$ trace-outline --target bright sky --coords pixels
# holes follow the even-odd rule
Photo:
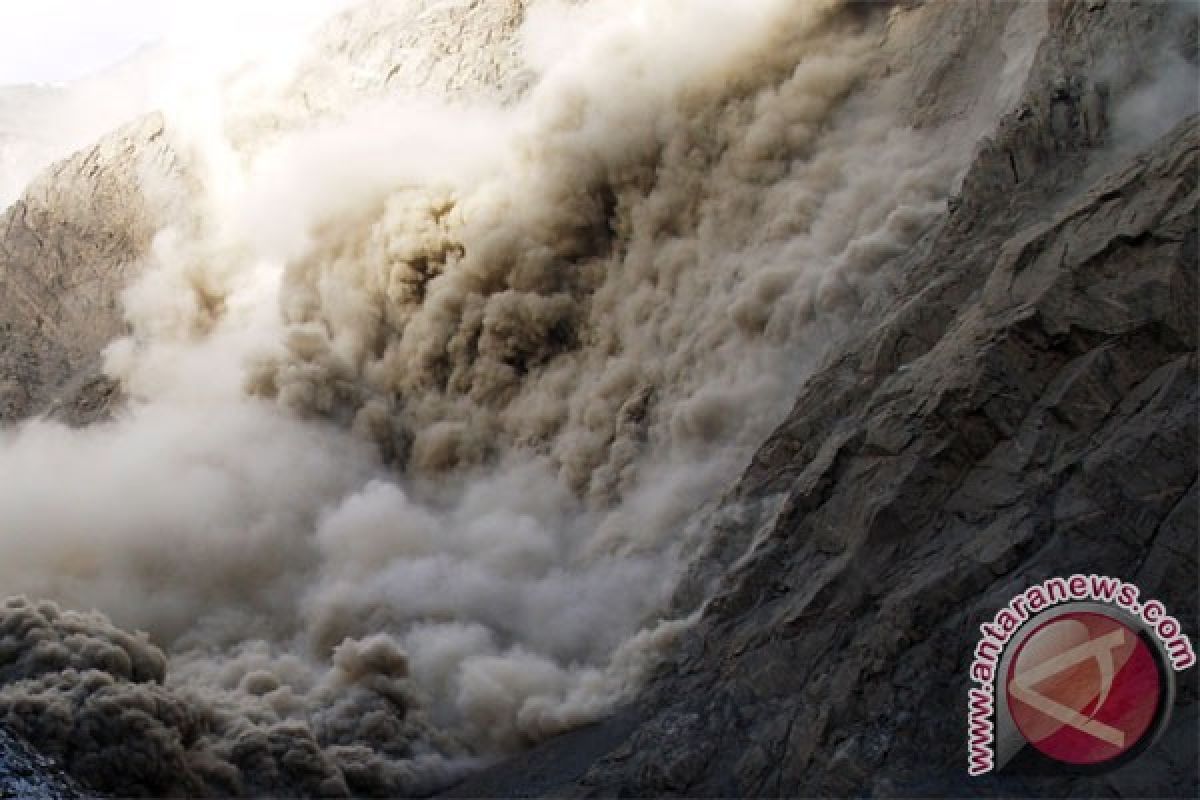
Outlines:
[[[65,82],[90,74],[123,59],[144,45],[162,40],[215,49],[243,48],[257,36],[270,31],[302,25],[325,16],[348,4],[346,0],[0,0],[0,84]]]

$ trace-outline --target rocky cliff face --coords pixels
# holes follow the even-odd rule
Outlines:
[[[1190,630],[1196,621],[1196,154],[1200,141],[1192,118],[1143,158],[1099,182],[1049,224],[1035,224],[971,258],[978,234],[953,246],[955,220],[933,247],[961,267],[902,306],[860,348],[843,356],[807,386],[790,418],[756,456],[735,497],[752,506],[782,495],[776,516],[755,532],[748,554],[725,570],[703,620],[647,695],[636,731],[582,778],[581,785],[606,792],[709,794],[967,793],[983,787],[1005,791],[1185,795],[1195,788],[1195,682],[1189,674],[1177,702],[1176,728],[1149,760],[1104,778],[972,784],[945,778],[962,769],[967,665],[982,622],[1022,588],[1059,573],[1123,574],[1178,611]]]
[[[982,623],[1019,590],[1046,577],[1080,571],[1121,575],[1165,603],[1194,637],[1197,619],[1197,217],[1200,128],[1194,91],[1196,16],[1159,4],[1059,0],[1041,3],[897,3],[892,11],[864,10],[886,20],[860,82],[873,86],[900,74],[896,121],[919,131],[954,130],[973,154],[949,205],[876,275],[851,286],[863,301],[837,308],[845,327],[801,385],[789,412],[706,516],[706,528],[667,609],[680,617],[701,609],[636,695],[601,722],[550,739],[451,788],[457,796],[633,795],[724,796],[1055,794],[1090,796],[1197,795],[1197,672],[1183,673],[1172,727],[1154,749],[1127,767],[1105,775],[965,778],[967,667]],[[195,164],[154,115],[131,125],[46,173],[0,221],[0,424],[48,411],[79,425],[93,421],[120,399],[120,386],[99,371],[101,348],[126,328],[118,299],[162,225],[161,197],[189,196]],[[328,25],[317,54],[273,103],[230,114],[225,131],[239,154],[251,154],[311,118],[336,119],[391,91],[436,91],[511,103],[527,86],[514,41],[528,4],[515,2],[368,4]],[[377,643],[347,649],[339,678],[371,709],[368,736],[351,737],[359,710],[314,706],[326,720],[312,734],[259,708],[249,723],[220,702],[208,706],[143,681],[134,687],[171,712],[153,719],[164,742],[180,729],[197,742],[224,725],[242,737],[227,754],[224,740],[176,756],[212,785],[280,788],[295,765],[290,737],[298,736],[328,771],[302,785],[373,791],[444,784],[461,769],[398,784],[422,747],[387,736],[378,686],[412,706],[405,654]],[[384,249],[406,267],[405,302],[461,255],[451,243],[417,253],[361,246],[348,222],[347,233],[305,266],[323,292],[322,263],[341,263],[344,277]],[[282,706],[273,656],[247,648],[219,679]],[[643,440],[654,391],[617,404],[632,447]],[[0,740],[0,797],[33,789],[8,781],[3,766],[28,760]],[[339,366],[336,391],[351,396],[383,370],[376,366],[364,377]],[[536,372],[543,357],[506,354],[507,376]],[[630,167],[621,187],[632,197],[655,181]],[[286,362],[278,374],[308,380],[321,363]],[[135,785],[106,767],[111,786],[168,786],[170,775]],[[601,234],[578,224],[574,254]],[[338,324],[337,306],[298,333]],[[441,210],[423,230],[447,239]],[[551,357],[578,344],[559,332]],[[593,204],[616,219],[619,197]],[[63,680],[46,658],[39,681]],[[68,729],[62,753],[87,738]],[[364,740],[387,758],[357,752]],[[407,200],[389,211],[410,216]]]
[[[982,624],[1020,590],[1052,575],[1095,572],[1124,576],[1177,611],[1187,631],[1197,627],[1197,164],[1200,130],[1194,113],[1148,147],[1120,139],[1113,114],[1138,87],[1137,61],[1170,23],[1153,8],[1117,3],[1052,3],[1046,10],[1049,29],[1019,106],[983,145],[951,210],[936,231],[904,260],[899,291],[879,301],[880,322],[827,362],[804,386],[786,422],[766,441],[726,502],[710,552],[695,563],[682,591],[717,587],[700,620],[636,703],[606,722],[466,782],[454,794],[757,796],[1066,794],[1084,796],[1193,796],[1197,789],[1197,690],[1195,671],[1183,675],[1172,727],[1152,752],[1127,767],[1103,776],[968,779],[965,774],[967,668]],[[1184,27],[1175,41],[1195,59],[1195,30]],[[1101,58],[1126,59],[1122,68],[1107,73]]]
[[[27,744],[14,738],[0,728],[0,798],[7,800],[38,797],[47,800],[73,800],[85,795],[49,758],[37,752]]]
[[[37,179],[0,218],[0,293],[4,297],[0,344],[0,424],[57,407],[73,422],[93,420],[118,389],[100,373],[100,354],[106,344],[126,330],[119,298],[165,216],[160,197],[171,194],[169,183],[184,181],[180,161],[165,137],[162,118],[153,114],[104,138],[102,142],[58,164]]]
[[[153,76],[159,73],[156,52],[144,51],[132,58],[98,74],[84,78],[65,86],[33,85],[0,86],[0,210],[5,209],[18,199],[34,178],[46,168],[78,151],[90,149],[99,139],[152,108],[149,85]]]

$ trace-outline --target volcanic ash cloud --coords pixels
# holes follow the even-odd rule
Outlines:
[[[521,56],[501,93],[412,91],[299,124],[272,124],[270,114],[292,102],[275,74],[258,124],[243,74],[237,102],[166,116],[203,189],[163,232],[123,299],[132,334],[109,347],[107,367],[134,399],[114,420],[78,432],[41,420],[0,435],[0,581],[19,596],[0,607],[0,719],[56,756],[90,787],[119,794],[416,794],[433,791],[479,763],[597,718],[631,695],[689,619],[661,619],[682,566],[704,541],[703,515],[784,413],[800,380],[939,213],[967,154],[896,119],[876,70],[887,9],[828,2],[513,2],[525,22],[493,45]],[[454,18],[465,32],[481,8],[431,3],[411,24]],[[487,78],[490,53],[470,51],[460,69]]]

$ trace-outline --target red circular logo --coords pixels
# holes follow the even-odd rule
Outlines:
[[[1101,764],[1129,752],[1148,734],[1159,713],[1163,685],[1154,653],[1132,628],[1103,613],[1078,611],[1058,616],[1035,629],[1021,644],[1009,665],[1006,688],[1011,718],[1025,739],[1042,753],[1059,761],[1077,765]]]

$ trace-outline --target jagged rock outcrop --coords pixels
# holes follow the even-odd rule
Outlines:
[[[1137,61],[1170,21],[1136,4],[1056,3],[1023,102],[982,147],[944,224],[905,260],[899,290],[879,301],[880,323],[836,356],[805,385],[788,419],[762,447],[725,505],[713,544],[680,590],[687,595],[717,586],[701,620],[635,704],[599,726],[577,732],[458,786],[454,795],[751,796],[1062,794],[1089,796],[1196,796],[1197,676],[1183,673],[1172,727],[1153,750],[1123,769],[1103,775],[966,778],[967,670],[980,625],[1021,589],[1051,575],[1094,572],[1123,576],[1168,605],[1190,633],[1197,630],[1197,160],[1200,119],[1193,114],[1145,151],[1114,135],[1123,122],[1110,117],[1138,83],[1138,70],[1103,72],[1095,43],[1108,42],[1104,59]],[[1193,62],[1195,32],[1184,27],[1174,33]]]
[[[85,796],[75,784],[58,770],[51,760],[33,750],[24,743],[12,737],[0,728],[0,800],[18,800],[35,797],[44,800],[72,800]]]
[[[982,621],[1020,589],[1051,575],[1093,571],[1127,577],[1177,611],[1189,631],[1196,626],[1196,158],[1200,137],[1193,117],[1144,159],[1109,177],[1050,223],[1010,237],[996,258],[962,259],[962,268],[904,305],[858,350],[848,354],[806,387],[790,419],[759,452],[736,495],[742,503],[783,494],[783,506],[744,559],[725,574],[703,622],[649,697],[652,711],[634,736],[584,778],[584,785],[656,793],[765,795],[970,792],[971,785],[951,777],[962,772],[967,666]],[[1082,793],[1128,789],[1140,794],[1186,793],[1195,777],[1195,687],[1189,674],[1179,701],[1179,727],[1155,756],[1159,766],[1054,787]],[[992,786],[1019,793],[1046,787],[998,781]],[[985,283],[972,267],[993,262]]]
[[[184,181],[184,173],[159,115],[150,115],[125,127],[42,174],[0,218],[0,424],[45,411],[56,402],[67,420],[82,423],[95,418],[117,393],[116,385],[100,373],[101,350],[125,329],[119,297],[162,222],[159,196],[148,196],[143,187],[157,181]]]

